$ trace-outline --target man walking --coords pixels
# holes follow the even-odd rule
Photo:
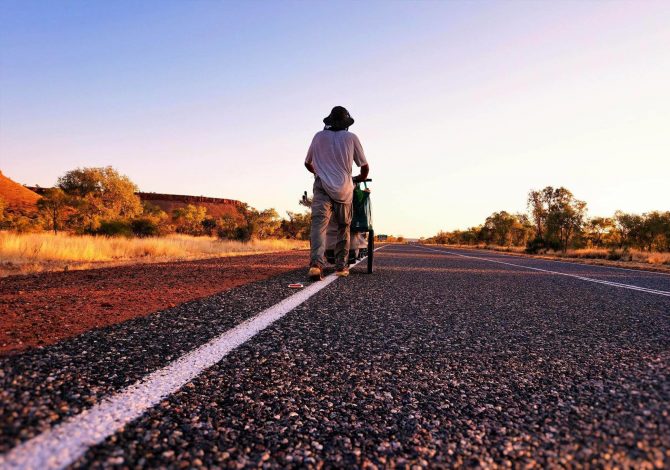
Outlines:
[[[349,275],[348,256],[350,241],[350,227],[352,216],[353,182],[365,181],[370,171],[360,141],[356,135],[347,130],[355,121],[344,107],[336,106],[324,120],[325,128],[315,135],[309,148],[305,162],[306,168],[315,175],[312,206],[310,267],[309,276],[312,280],[322,280],[322,271],[325,264],[326,231],[331,217],[335,217],[338,227],[335,253],[336,275],[344,277]],[[352,178],[353,162],[361,168],[360,175]]]

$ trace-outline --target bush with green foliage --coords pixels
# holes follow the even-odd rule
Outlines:
[[[210,236],[214,233],[217,227],[217,222],[214,218],[210,217],[206,217],[201,223],[203,232],[207,235]]]
[[[525,251],[528,253],[535,254],[544,252],[548,250],[556,251],[562,248],[558,241],[554,240],[546,240],[541,237],[536,237],[531,240],[527,243]]]
[[[99,224],[97,229],[93,233],[98,235],[102,235],[112,237],[131,237],[134,235],[132,226],[131,222],[123,220],[102,220]]]
[[[130,224],[132,232],[135,236],[142,238],[149,237],[153,237],[161,235],[160,225],[157,223],[155,219],[148,217],[141,217],[133,220]]]
[[[536,253],[548,250],[559,251],[566,251],[568,247],[611,248],[611,258],[622,259],[630,258],[630,253],[626,250],[633,248],[649,251],[670,251],[670,211],[654,211],[640,215],[617,211],[613,217],[602,217],[586,218],[586,203],[575,198],[568,189],[548,186],[541,190],[530,190],[527,200],[529,215],[523,214],[512,215],[504,211],[494,213],[486,219],[484,225],[463,231],[443,232],[425,240],[429,243],[452,244],[470,244],[489,243],[508,246],[525,246],[528,253]]]
[[[287,211],[288,219],[283,219],[280,224],[279,231],[283,237],[300,240],[309,240],[311,229],[311,212],[298,213]]]
[[[540,237],[548,244],[557,244],[564,252],[569,247],[570,243],[581,231],[584,224],[586,213],[586,203],[575,198],[571,192],[563,187],[555,188],[548,186],[541,190],[530,190],[527,201],[531,217],[535,224],[536,229],[535,233],[536,237]]]
[[[247,242],[251,241],[253,234],[253,229],[248,224],[247,226],[243,226],[235,228],[234,240],[243,242]]]
[[[70,171],[58,179],[57,187],[63,191],[69,198],[70,205],[76,209],[68,218],[67,223],[69,227],[81,232],[96,232],[103,220],[130,220],[142,213],[142,206],[139,197],[135,194],[139,188],[126,176],[121,174],[112,167],[93,167],[89,168],[79,168]]]
[[[41,216],[46,226],[51,228],[56,235],[59,230],[65,228],[67,215],[72,212],[72,207],[76,205],[71,196],[69,196],[59,187],[47,189],[41,198],[38,200],[37,205]]]
[[[207,217],[207,209],[203,206],[195,206],[189,203],[187,206],[173,209],[172,220],[178,233],[182,233],[192,235],[203,235],[205,231],[203,223]]]

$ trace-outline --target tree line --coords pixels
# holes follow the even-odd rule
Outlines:
[[[475,245],[480,244],[525,247],[527,252],[537,252],[545,250],[564,251],[571,248],[637,249],[647,251],[670,251],[670,211],[656,211],[640,214],[634,214],[617,211],[610,217],[587,217],[587,202],[578,199],[567,189],[563,187],[556,188],[549,186],[541,190],[529,190],[527,201],[528,213],[510,213],[506,211],[494,212],[481,225],[463,230],[448,232],[441,231],[436,235],[426,240],[430,243]]]
[[[287,212],[286,218],[281,218],[275,209],[258,210],[245,204],[231,213],[218,217],[211,217],[204,206],[190,204],[175,209],[169,214],[156,205],[141,200],[137,195],[138,187],[127,177],[111,167],[81,168],[69,171],[59,178],[55,187],[47,189],[37,203],[37,213],[6,212],[4,202],[0,198],[0,229],[11,230],[22,232],[48,230],[57,233],[63,231],[80,234],[138,237],[161,236],[173,233],[180,233],[197,236],[216,236],[220,238],[247,241],[254,239],[276,238],[309,239],[311,216],[309,212]]]

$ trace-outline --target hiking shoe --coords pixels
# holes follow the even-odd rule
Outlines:
[[[313,281],[320,281],[322,278],[322,271],[320,267],[316,266],[312,266],[309,270],[308,275],[309,279]]]
[[[336,275],[339,277],[347,277],[349,274],[349,269],[350,268],[346,267],[339,270],[336,270]]]

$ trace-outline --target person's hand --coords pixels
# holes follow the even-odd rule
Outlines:
[[[357,183],[364,182],[367,178],[369,174],[369,166],[366,164],[361,166],[360,170],[361,170],[360,174],[354,177],[353,178],[354,183]]]

